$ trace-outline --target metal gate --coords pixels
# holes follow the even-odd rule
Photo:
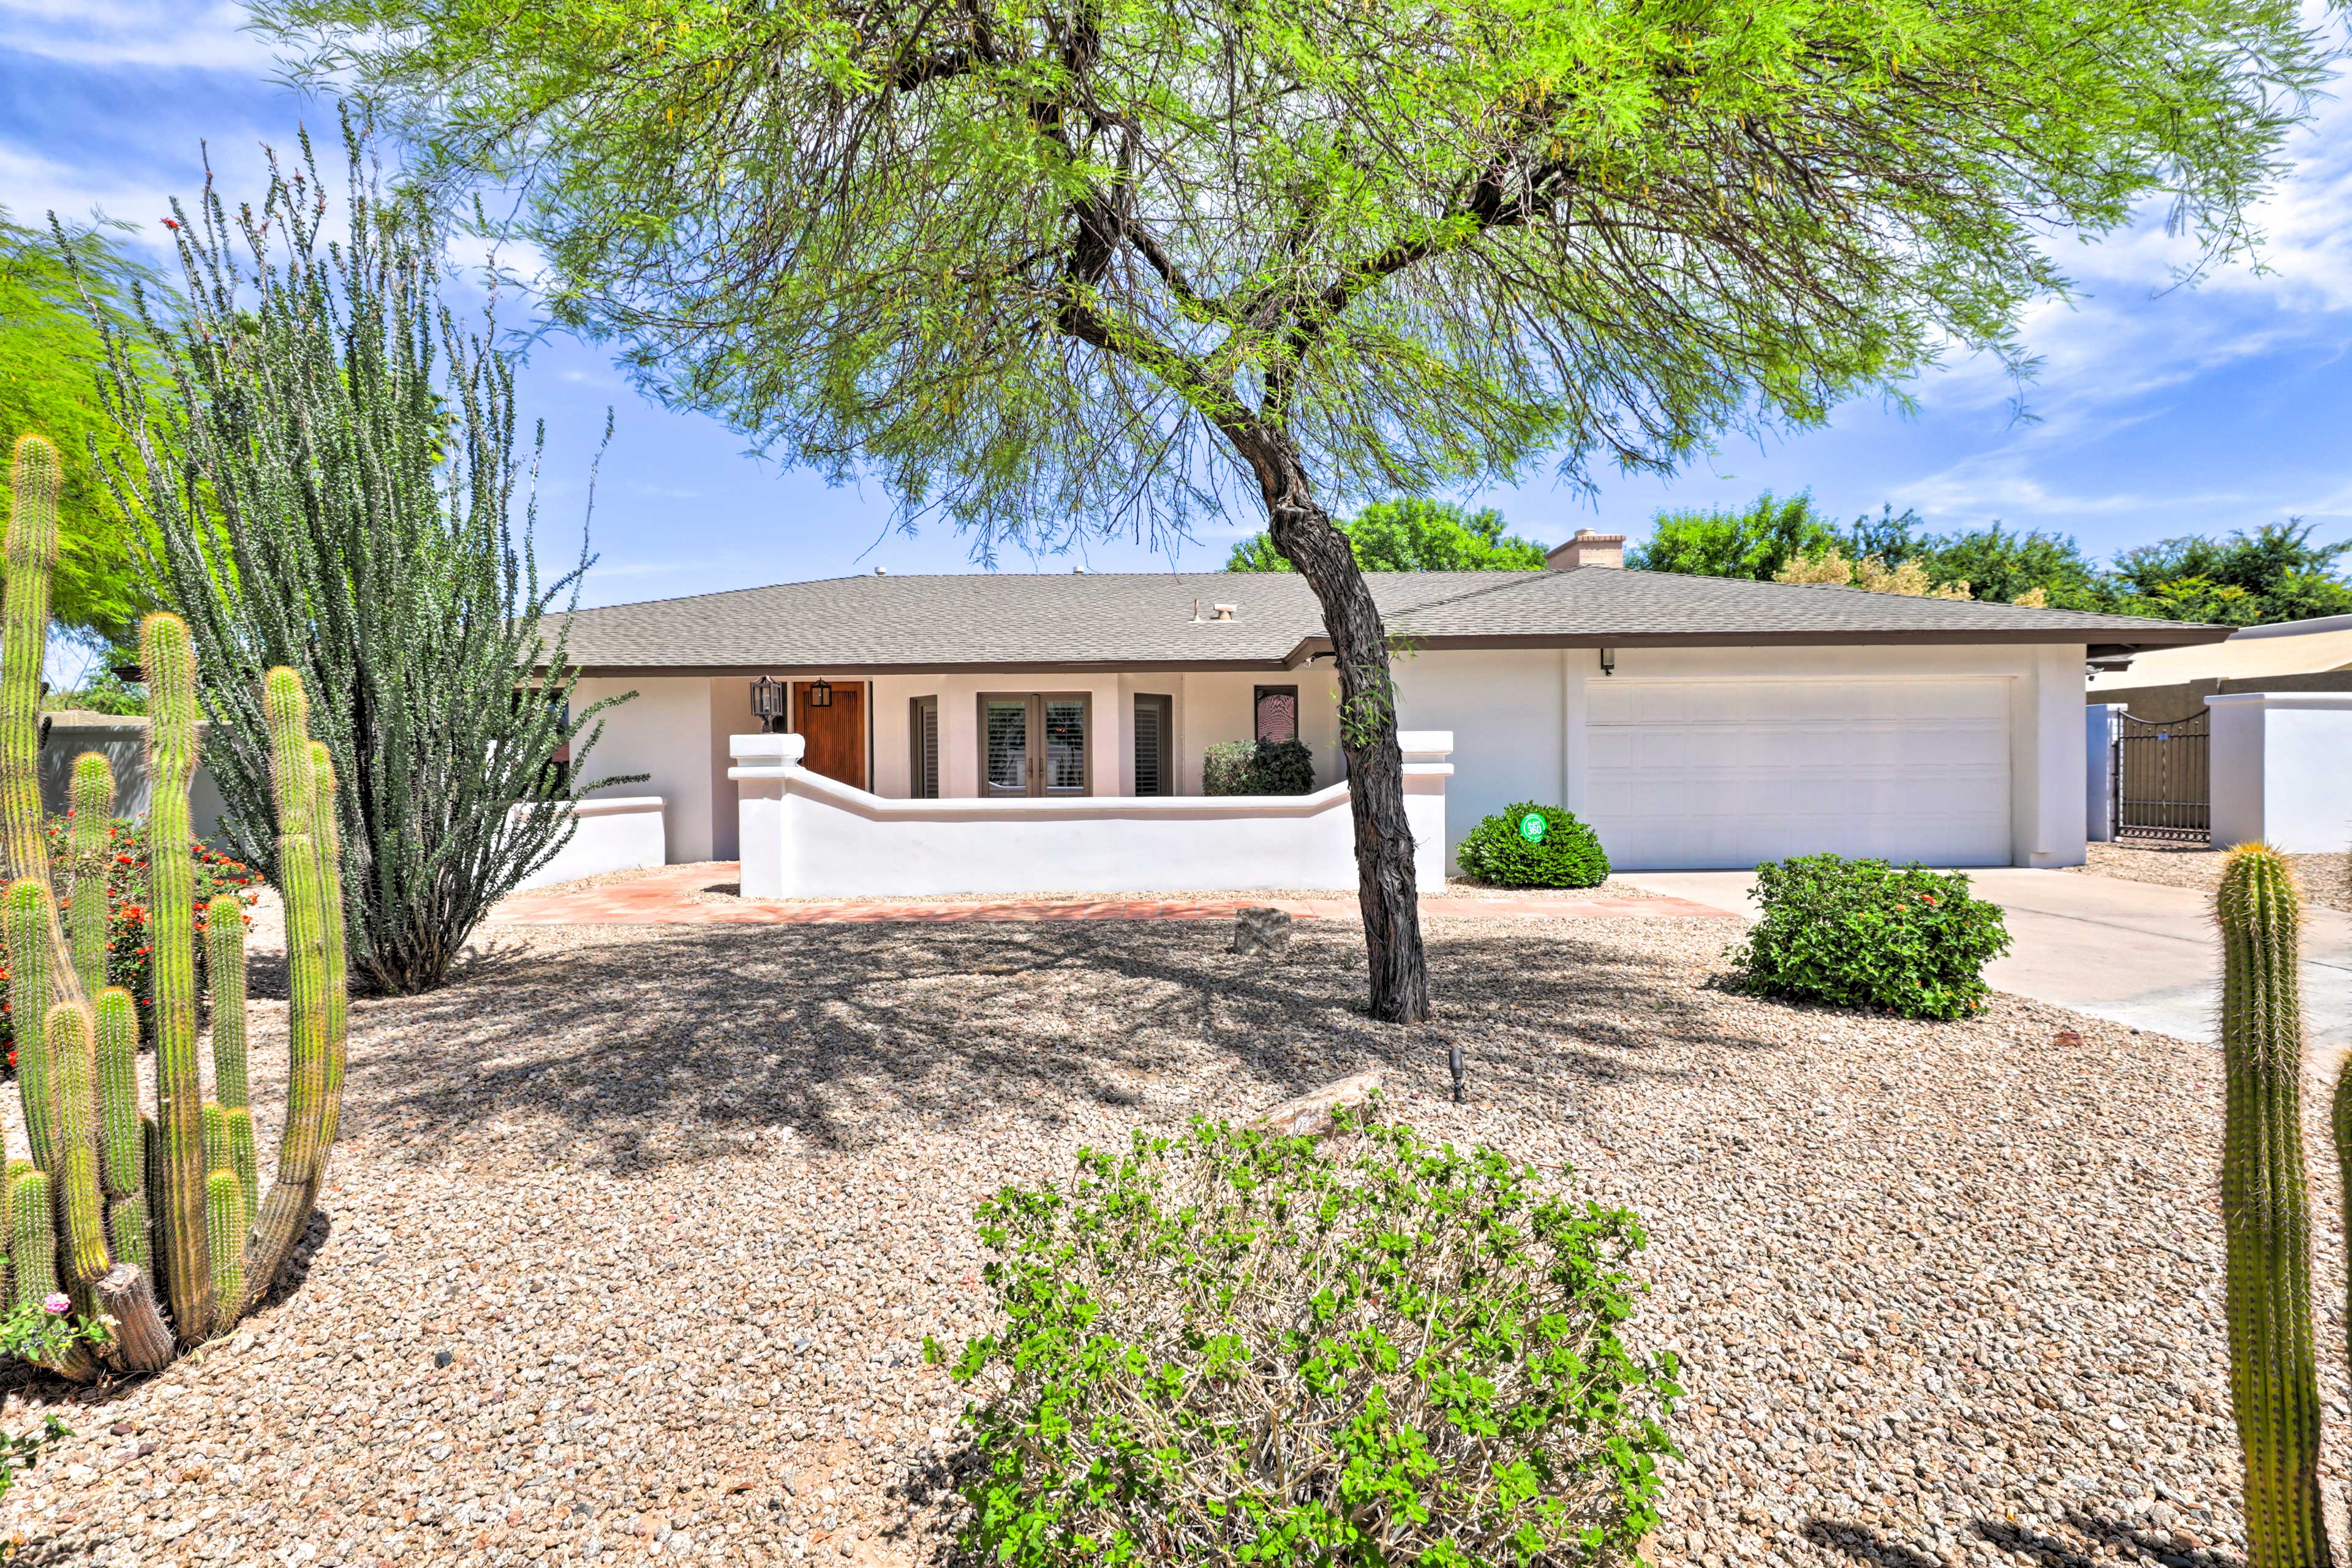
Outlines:
[[[2179,842],[2210,841],[2210,710],[2177,722],[2153,723],[2117,713],[2113,771],[2116,837]]]

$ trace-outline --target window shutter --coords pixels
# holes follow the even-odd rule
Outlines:
[[[937,698],[916,699],[916,773],[914,794],[917,798],[935,799],[940,797],[939,754],[939,712]]]
[[[1135,793],[1140,796],[1160,796],[1173,793],[1168,788],[1167,757],[1170,709],[1167,698],[1139,696],[1135,700],[1134,744],[1135,748]]]

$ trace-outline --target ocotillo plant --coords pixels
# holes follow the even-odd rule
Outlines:
[[[2221,1023],[2225,1093],[2221,1194],[2226,1245],[2226,1296],[2232,1405],[2243,1450],[2248,1561],[2259,1568],[2317,1568],[2331,1562],[2317,1479],[2320,1429],[2310,1297],[2309,1224],[2300,1102],[2303,1037],[2299,973],[2299,896],[2286,858],[2268,845],[2252,842],[2231,850],[2215,902],[2224,961]]]
[[[265,1203],[248,1100],[242,908],[223,897],[196,921],[188,792],[197,749],[196,663],[186,626],[167,614],[142,625],[142,657],[149,677],[152,796],[148,826],[156,1062],[152,1119],[142,1114],[136,1003],[103,982],[103,840],[114,791],[102,758],[78,759],[68,858],[75,879],[75,944],[67,943],[47,866],[37,781],[38,683],[56,547],[57,459],[46,441],[26,436],[16,446],[5,587],[0,587],[0,841],[13,879],[0,896],[30,1159],[10,1163],[0,1194],[5,1206],[13,1300],[35,1300],[61,1288],[109,1325],[104,1363],[136,1372],[163,1367],[176,1347],[229,1329],[273,1284],[311,1215],[333,1131],[345,1044],[339,879],[330,814],[322,833],[316,766],[299,678],[281,668],[266,679],[277,774],[292,990],[289,1104],[278,1159]],[[215,1101],[203,1099],[196,977],[197,942],[205,942],[213,990]],[[95,1376],[101,1362],[77,1343],[46,1364],[68,1378]]]

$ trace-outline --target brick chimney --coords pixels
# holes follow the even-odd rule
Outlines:
[[[1549,569],[1561,571],[1585,566],[1622,568],[1625,536],[1621,534],[1601,534],[1581,528],[1572,539],[1549,552],[1545,560]]]

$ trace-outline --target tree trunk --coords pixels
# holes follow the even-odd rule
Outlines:
[[[1311,496],[1307,475],[1283,442],[1260,440],[1246,453],[1264,487],[1273,543],[1309,583],[1321,606],[1339,667],[1341,746],[1348,763],[1360,902],[1367,936],[1372,1017],[1387,1022],[1421,1022],[1430,1015],[1430,994],[1418,914],[1412,838],[1403,803],[1402,763],[1386,630],[1348,541]]]

